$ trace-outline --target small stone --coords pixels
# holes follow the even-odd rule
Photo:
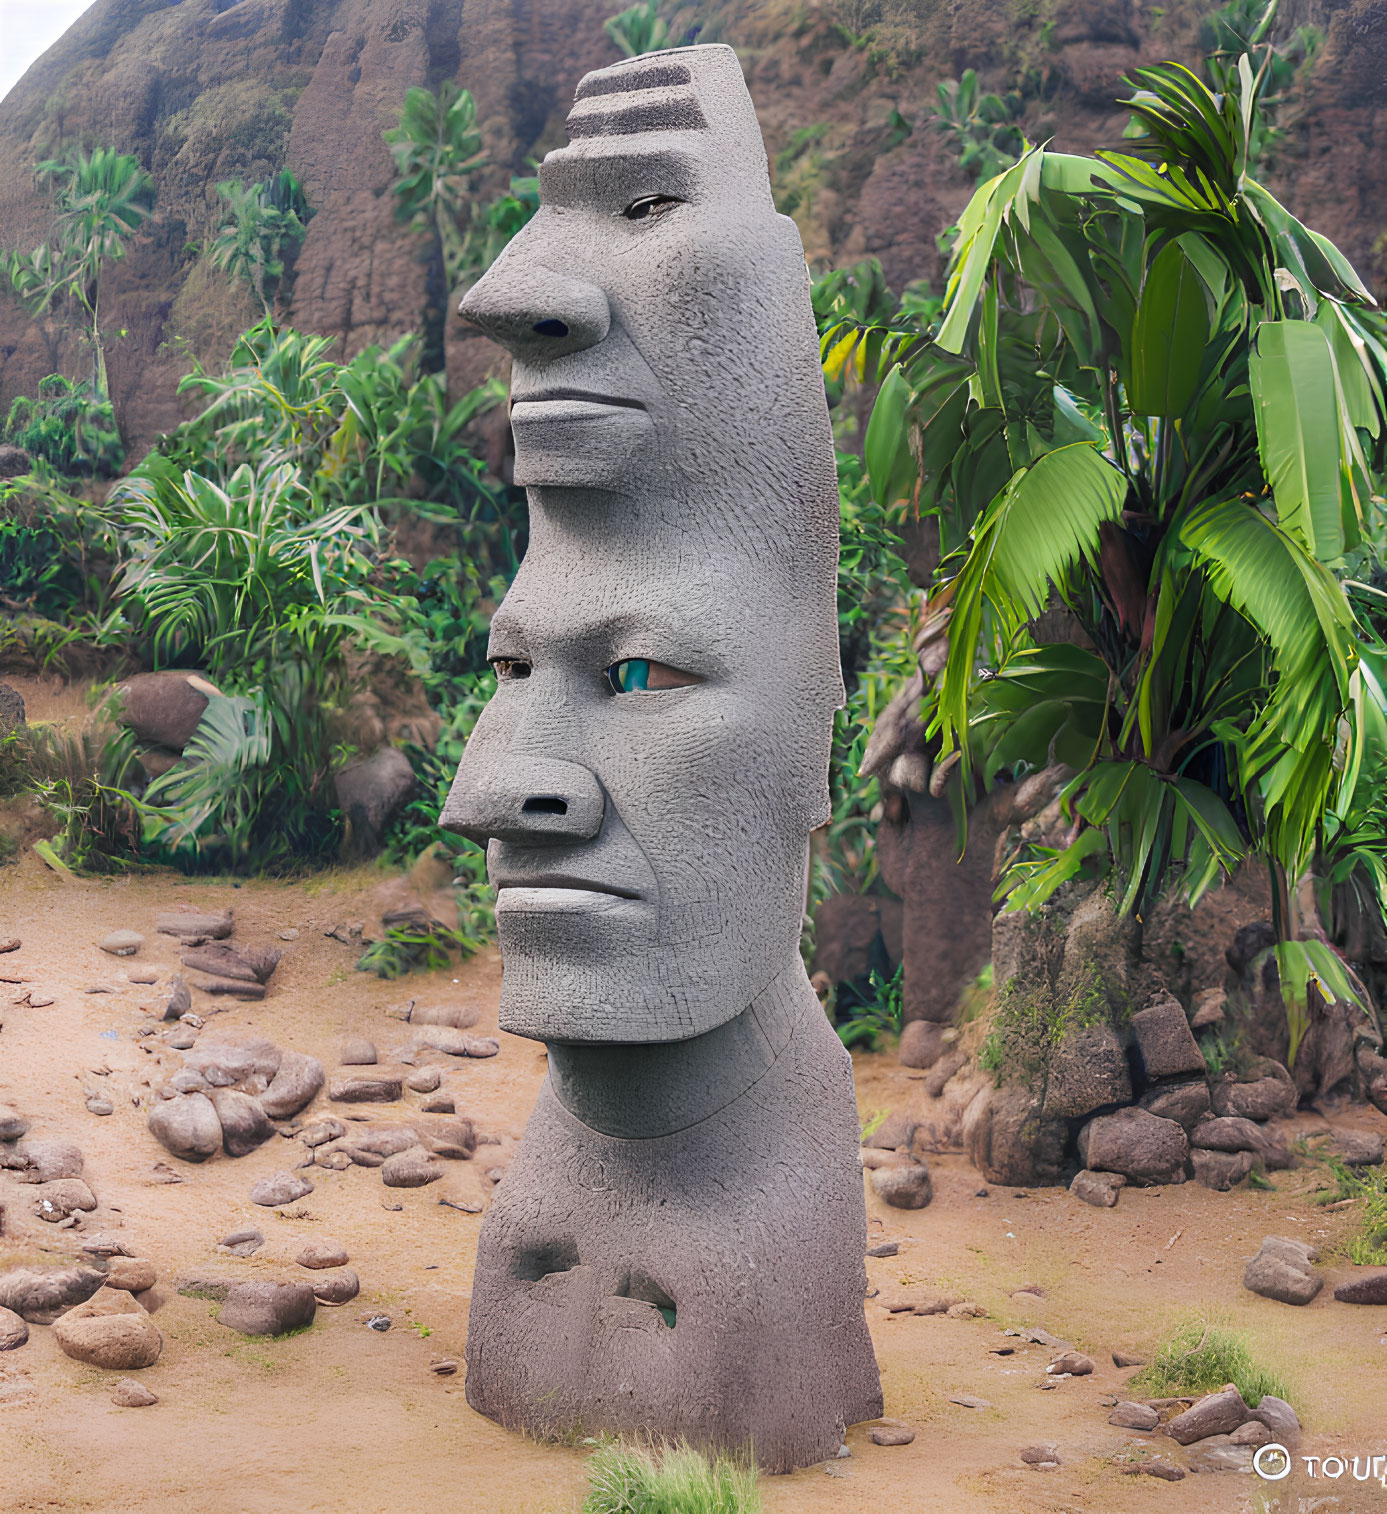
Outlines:
[[[440,1093],[425,1098],[419,1106],[423,1113],[452,1114],[456,1111],[455,1099],[450,1095]]]
[[[1019,1455],[1022,1462],[1032,1466],[1041,1464],[1058,1465],[1060,1460],[1057,1444],[1053,1443],[1038,1443],[1021,1448]]]
[[[1189,1446],[1198,1441],[1227,1435],[1253,1416],[1235,1385],[1229,1384],[1223,1388],[1198,1400],[1193,1406],[1169,1421],[1164,1431],[1181,1445]]]
[[[324,1269],[344,1266],[349,1260],[348,1252],[340,1242],[327,1238],[317,1238],[307,1243],[300,1251],[296,1259],[298,1266],[310,1269]]]
[[[402,1077],[398,1074],[379,1073],[336,1077],[330,1080],[328,1086],[328,1097],[331,1101],[353,1103],[372,1102],[385,1103],[399,1101],[402,1093]]]
[[[322,1088],[324,1083],[324,1070],[321,1062],[316,1058],[285,1049],[280,1056],[278,1068],[274,1073],[268,1086],[258,1097],[266,1115],[273,1120],[288,1120],[309,1104]]]
[[[1214,1191],[1225,1192],[1247,1178],[1252,1168],[1253,1160],[1252,1152],[1246,1150],[1232,1151],[1210,1150],[1196,1147],[1191,1152],[1191,1162],[1196,1180],[1205,1187]]]
[[[873,1444],[885,1447],[893,1447],[912,1444],[916,1434],[915,1430],[904,1426],[874,1426],[869,1433],[869,1438]]]
[[[1132,1473],[1148,1475],[1171,1482],[1183,1480],[1187,1474],[1183,1468],[1158,1458],[1153,1458],[1129,1469]]]
[[[144,986],[151,986],[159,982],[160,972],[154,968],[143,968],[141,969],[131,969],[127,971],[128,980],[133,984]]]
[[[1095,1362],[1082,1352],[1072,1351],[1063,1354],[1047,1367],[1047,1374],[1055,1376],[1063,1375],[1082,1376],[1091,1374],[1095,1368]]]
[[[173,976],[169,986],[169,995],[161,1012],[161,1019],[166,1022],[178,1022],[191,1011],[191,992],[182,974]]]
[[[430,1371],[440,1376],[451,1376],[456,1374],[459,1369],[459,1363],[454,1359],[442,1359],[430,1363]]]
[[[1272,1443],[1275,1438],[1270,1430],[1259,1420],[1249,1420],[1232,1432],[1230,1439],[1234,1444],[1257,1448]]]
[[[1380,1271],[1372,1274],[1355,1278],[1335,1287],[1333,1296],[1337,1301],[1350,1304],[1387,1305],[1387,1271]]]
[[[278,938],[286,942],[297,940],[300,934],[298,929],[290,928],[278,933]]]
[[[111,1116],[114,1112],[114,1105],[110,1100],[98,1095],[87,1099],[85,1105],[86,1109],[95,1116]]]
[[[387,1187],[421,1187],[443,1177],[443,1167],[436,1156],[416,1147],[387,1157],[381,1168],[382,1180]]]
[[[1226,992],[1223,988],[1215,986],[1205,990],[1196,997],[1190,1021],[1190,1025],[1193,1030],[1199,1030],[1221,1023],[1225,1017]]]
[[[304,1177],[285,1171],[280,1171],[272,1176],[259,1180],[251,1189],[250,1198],[253,1203],[266,1207],[275,1207],[291,1203],[314,1191],[314,1185]]]
[[[283,1335],[311,1324],[315,1316],[316,1301],[313,1289],[308,1283],[258,1280],[236,1283],[231,1287],[217,1316],[219,1323],[243,1334],[255,1336]]]
[[[952,1318],[987,1318],[987,1311],[985,1307],[973,1301],[962,1301],[950,1305],[946,1311],[947,1317]]]
[[[263,1233],[255,1226],[242,1226],[227,1234],[219,1244],[219,1249],[241,1257],[249,1256],[265,1244]]]
[[[1112,1207],[1116,1205],[1121,1188],[1126,1185],[1127,1179],[1121,1174],[1095,1171],[1084,1169],[1077,1173],[1070,1185],[1070,1192],[1083,1201],[1095,1207]]]
[[[444,1026],[459,1029],[468,1029],[475,1025],[480,1017],[479,1010],[474,1006],[454,1003],[438,1005],[420,1005],[411,1001],[404,1014],[396,1014],[394,1010],[386,1012],[416,1025]]]
[[[1255,1453],[1253,1446],[1233,1442],[1231,1435],[1221,1434],[1203,1438],[1198,1444],[1190,1445],[1187,1454],[1188,1469],[1192,1472],[1218,1472],[1222,1471],[1251,1472]]]
[[[342,1138],[346,1130],[345,1124],[333,1117],[325,1117],[304,1128],[300,1133],[300,1138],[308,1147],[317,1147]]]
[[[29,1121],[19,1115],[17,1111],[7,1104],[0,1103],[0,1142],[6,1143],[18,1141],[26,1134],[29,1128]]]
[[[318,1303],[331,1306],[342,1305],[356,1297],[359,1292],[360,1286],[357,1274],[351,1268],[344,1268],[339,1271],[319,1273],[310,1281]]]
[[[982,1398],[964,1394],[949,1396],[948,1402],[970,1409],[980,1410],[985,1409],[990,1409],[992,1406],[991,1402]]]
[[[1154,1430],[1159,1423],[1160,1416],[1157,1411],[1144,1404],[1125,1401],[1118,1403],[1109,1416],[1108,1422],[1115,1426],[1144,1432]]]
[[[342,1044],[339,1054],[339,1064],[344,1065],[375,1065],[378,1059],[375,1044],[363,1037],[351,1037]]]
[[[1140,1367],[1146,1365],[1146,1358],[1114,1350],[1112,1357],[1114,1365],[1119,1368],[1125,1368]]]
[[[61,1315],[53,1324],[52,1333],[64,1353],[75,1360],[110,1370],[127,1371],[150,1366],[157,1360],[162,1348],[162,1336],[152,1319],[127,1292],[103,1288],[90,1299]]]
[[[1323,1278],[1311,1269],[1311,1248],[1293,1238],[1266,1237],[1256,1255],[1247,1262],[1242,1285],[1251,1292],[1288,1304],[1307,1305],[1322,1290]]]
[[[388,1332],[392,1326],[392,1321],[389,1316],[381,1314],[374,1314],[367,1317],[364,1322],[368,1328],[379,1333]]]
[[[896,1256],[899,1252],[899,1244],[895,1242],[885,1242],[867,1249],[866,1256],[870,1258],[883,1258]],[[924,1022],[911,1022],[915,1023],[926,1023]]]
[[[98,943],[99,949],[109,954],[122,957],[133,956],[144,943],[144,937],[133,930],[118,930],[108,935]]]
[[[233,914],[229,909],[221,912],[172,911],[159,914],[156,918],[156,929],[159,933],[171,935],[184,940],[197,937],[207,940],[226,939],[233,933]]]
[[[925,1163],[912,1161],[898,1166],[878,1168],[870,1173],[870,1182],[873,1189],[889,1206],[905,1209],[919,1209],[927,1206],[932,1200],[932,1183],[928,1167]]]
[[[117,1406],[132,1408],[151,1406],[159,1402],[158,1396],[142,1384],[131,1378],[121,1378],[114,1386],[111,1393],[111,1399]]]
[[[16,1349],[24,1345],[29,1339],[29,1326],[21,1316],[8,1308],[0,1307],[0,1352]]]
[[[182,1026],[171,1033],[167,1039],[167,1044],[171,1049],[180,1050],[189,1050],[195,1045],[197,1038],[196,1032],[192,1027]]]
[[[1379,1132],[1351,1131],[1335,1132],[1332,1142],[1333,1149],[1346,1165],[1358,1167],[1382,1164],[1384,1159],[1384,1136]]]
[[[120,1256],[113,1256],[107,1262],[107,1286],[131,1293],[139,1293],[155,1285],[157,1275],[154,1263],[148,1259]]]
[[[37,1217],[51,1223],[59,1223],[66,1220],[75,1213],[93,1211],[96,1207],[96,1200],[87,1184],[80,1179],[68,1178],[41,1185],[36,1191],[34,1198],[34,1212]]]
[[[412,1091],[423,1094],[433,1093],[441,1087],[442,1075],[439,1069],[431,1067],[414,1070],[405,1077],[405,1086]]]
[[[497,1056],[500,1049],[499,1039],[494,1037],[474,1036],[464,1036],[464,1048],[466,1057],[476,1059],[485,1059]]]

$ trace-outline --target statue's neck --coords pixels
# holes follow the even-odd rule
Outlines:
[[[641,1044],[549,1043],[549,1084],[560,1103],[574,1118],[597,1132],[622,1139],[647,1139],[672,1134],[702,1121],[737,1100],[771,1067],[807,1014],[823,1014],[798,961],[777,976],[745,1011],[710,1032],[685,1041]]]

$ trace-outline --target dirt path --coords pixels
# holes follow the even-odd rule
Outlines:
[[[149,1410],[118,1410],[108,1398],[111,1375],[68,1361],[42,1326],[24,1348],[0,1358],[0,1510],[111,1514],[571,1514],[581,1500],[584,1449],[540,1445],[502,1431],[467,1408],[461,1378],[431,1373],[433,1359],[462,1357],[478,1217],[438,1203],[485,1199],[485,1168],[518,1138],[544,1073],[542,1047],[503,1035],[500,1056],[483,1062],[436,1058],[460,1112],[503,1140],[426,1189],[385,1190],[376,1171],[312,1169],[315,1192],[283,1214],[248,1202],[252,1182],[297,1160],[300,1147],[275,1139],[248,1157],[178,1167],[181,1184],[155,1181],[164,1153],[144,1126],[150,1090],[181,1063],[157,1038],[135,1035],[154,1022],[139,1007],[155,990],[129,985],[111,995],[83,991],[139,966],[173,970],[178,948],[153,932],[155,910],[179,904],[235,909],[237,941],[260,943],[297,929],[264,1004],[231,1005],[209,1025],[255,1032],[333,1064],[344,1035],[367,1035],[386,1058],[408,1033],[384,1011],[403,1000],[458,996],[480,1009],[479,1034],[495,1034],[500,959],[490,950],[457,971],[387,983],[352,970],[358,950],[323,934],[400,896],[401,881],[373,869],[329,873],[299,884],[202,882],[165,875],[63,883],[29,855],[0,872],[0,935],[22,938],[0,970],[29,984],[0,984],[0,1100],[18,1105],[38,1135],[64,1135],[80,1143],[100,1206],[84,1228],[111,1232],[159,1266],[163,1357],[140,1377],[162,1400]],[[1387,1312],[1333,1304],[1332,1282],[1349,1268],[1329,1263],[1329,1285],[1310,1307],[1292,1310],[1241,1289],[1242,1261],[1269,1232],[1332,1242],[1347,1220],[1312,1208],[1309,1173],[1277,1174],[1277,1190],[1216,1195],[1193,1185],[1124,1193],[1115,1210],[1091,1210],[1061,1190],[989,1192],[961,1157],[934,1158],[935,1201],[911,1214],[867,1198],[872,1241],[900,1241],[899,1256],[868,1263],[873,1287],[928,1281],[984,1306],[988,1318],[890,1316],[867,1305],[890,1413],[919,1428],[908,1448],[875,1448],[862,1427],[849,1432],[850,1459],[762,1482],[767,1514],[974,1514],[1150,1511],[1387,1514],[1387,1490],[1295,1476],[1275,1489],[1229,1473],[1170,1483],[1123,1475],[1111,1458],[1141,1438],[1109,1426],[1100,1400],[1130,1375],[1111,1366],[1112,1349],[1141,1351],[1193,1308],[1216,1306],[1289,1382],[1314,1454],[1387,1451]],[[273,1276],[291,1271],[298,1246],[316,1234],[341,1240],[362,1280],[362,1295],[291,1339],[251,1342],[215,1323],[212,1304],[174,1293],[169,1280],[209,1259],[226,1231],[253,1221],[267,1236],[252,1265]],[[76,1238],[30,1217],[26,1189],[0,1173],[0,1200],[15,1218],[0,1241],[0,1265],[37,1250],[70,1255]],[[1038,1392],[1051,1352],[998,1332],[1036,1324],[1092,1353],[1099,1371]],[[883,1057],[857,1058],[861,1109],[901,1108],[920,1096],[918,1078]],[[104,956],[94,943],[118,926],[141,930],[148,943],[134,960]],[[1019,1461],[1020,1448],[1038,1440],[1059,1444],[1061,1468],[1036,1473]],[[117,1113],[100,1119],[84,1108],[86,1087],[111,1096]],[[33,986],[54,997],[44,1009],[9,1002]],[[971,1410],[947,1402],[957,1392],[986,1399],[993,1407]],[[372,1311],[393,1317],[388,1334],[364,1328]],[[1020,1284],[1040,1285],[1045,1297],[1012,1298]],[[195,993],[199,1014],[216,1002]]]

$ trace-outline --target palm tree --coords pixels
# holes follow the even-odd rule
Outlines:
[[[837,372],[849,361],[884,378],[865,440],[876,495],[938,515],[945,562],[931,609],[950,611],[948,664],[924,701],[939,758],[975,782],[1063,763],[1074,772],[1061,797],[1067,832],[1056,846],[1020,846],[1001,884],[1012,905],[1036,906],[1068,879],[1113,870],[1123,911],[1143,912],[1170,886],[1193,901],[1248,855],[1270,867],[1283,989],[1292,1018],[1303,1016],[1308,983],[1346,1000],[1355,992],[1299,885],[1334,840],[1338,862],[1382,877],[1387,838],[1348,826],[1381,736],[1382,666],[1347,589],[1383,555],[1376,482],[1387,451],[1387,327],[1354,270],[1331,243],[1299,222],[1247,173],[1258,80],[1244,57],[1233,89],[1217,96],[1180,65],[1139,69],[1130,109],[1146,135],[1089,159],[1033,149],[978,190],[961,218],[942,319],[933,336],[843,322],[824,336],[826,367]]]
[[[214,264],[229,273],[243,277],[259,298],[267,318],[273,314],[273,293],[285,271],[284,252],[288,246],[303,239],[308,211],[302,192],[292,172],[286,169],[276,177],[245,188],[240,179],[218,182],[218,195],[227,202],[230,219],[220,227],[208,251]]]

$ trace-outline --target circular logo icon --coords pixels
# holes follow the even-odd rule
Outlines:
[[[1291,1469],[1291,1458],[1287,1449],[1283,1444],[1273,1442],[1259,1448],[1253,1456],[1253,1468],[1263,1480],[1278,1481],[1287,1477]]]

